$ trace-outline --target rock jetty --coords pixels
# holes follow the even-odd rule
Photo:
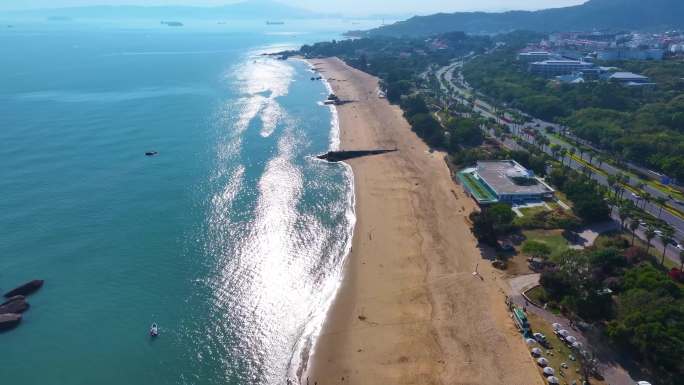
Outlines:
[[[0,314],[13,314],[11,313],[17,314],[22,313],[27,310],[30,306],[26,301],[25,297],[22,295],[18,295],[13,297],[12,297],[0,305]]]
[[[23,317],[19,314],[0,314],[0,331],[8,330],[13,328],[17,326],[20,322],[22,318]]]
[[[377,149],[375,150],[366,150],[344,151],[331,151],[325,154],[317,156],[317,158],[322,160],[326,160],[330,162],[338,162],[354,158],[362,157],[367,156],[378,155],[397,151],[397,149]]]
[[[44,282],[43,280],[33,280],[10,291],[5,294],[4,297],[8,298],[20,295],[25,296],[33,293],[39,289],[43,286]]]

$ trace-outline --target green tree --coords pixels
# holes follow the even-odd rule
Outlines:
[[[649,225],[644,233],[645,236],[647,240],[647,248],[646,253],[648,254],[649,251],[652,245],[651,243],[653,239],[654,239],[656,235],[654,227],[651,225]]]
[[[634,245],[636,235],[636,231],[639,227],[639,223],[637,220],[633,219],[630,221],[629,228],[632,233],[632,239],[631,243],[633,247]]]
[[[661,266],[664,266],[664,262],[668,246],[673,242],[673,231],[668,229],[665,229],[660,236],[660,239],[663,245],[663,252],[661,258]]]
[[[660,207],[659,208],[658,218],[660,218],[662,214],[662,212],[668,200],[665,197],[659,196],[655,198],[655,200],[656,204]]]

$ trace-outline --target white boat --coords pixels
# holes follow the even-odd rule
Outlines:
[[[150,330],[149,332],[151,337],[155,337],[158,336],[158,327],[156,323],[153,323],[150,328]]]

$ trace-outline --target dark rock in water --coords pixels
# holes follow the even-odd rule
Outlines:
[[[23,317],[19,314],[0,314],[0,331],[4,330],[8,330],[13,328],[17,326],[20,322],[22,318]]]
[[[21,295],[25,296],[31,294],[39,289],[43,286],[44,282],[43,280],[34,280],[29,282],[10,291],[5,294],[4,297],[8,298],[16,296]]]
[[[144,154],[147,156],[154,156],[158,155],[158,152],[156,151],[149,151]]]
[[[12,297],[0,305],[0,314],[8,314],[13,313],[17,314],[22,313],[27,310],[30,306],[26,301],[25,297],[22,295],[18,295],[13,297]]]
[[[338,162],[350,159],[367,156],[378,155],[397,151],[397,149],[379,149],[375,150],[367,150],[345,151],[331,151],[325,154],[317,156],[317,158],[322,160],[326,160],[330,162]]]

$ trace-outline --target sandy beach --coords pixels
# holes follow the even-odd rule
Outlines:
[[[378,79],[347,66],[337,59],[310,60],[329,81],[334,91],[340,98],[355,101],[338,107],[342,149],[398,148],[399,152],[351,160],[355,180],[357,217],[352,251],[347,262],[344,279],[313,352],[307,374],[310,385],[345,384],[486,384],[531,385],[543,383],[520,335],[509,318],[504,301],[505,284],[500,276],[481,256],[466,220],[475,205],[452,180],[442,153],[433,152],[411,131],[400,110],[377,96]],[[478,263],[481,278],[471,275]]]

